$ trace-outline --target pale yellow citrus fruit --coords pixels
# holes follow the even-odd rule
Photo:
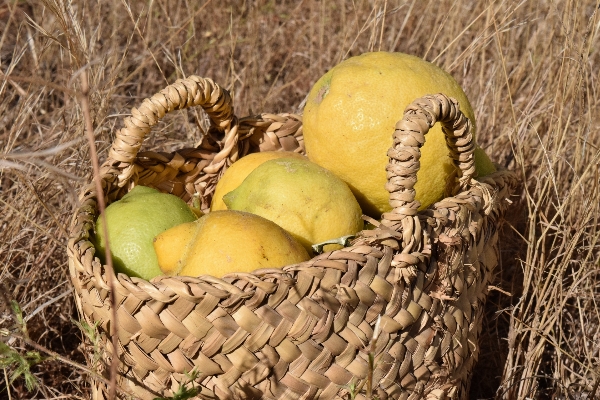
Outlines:
[[[305,159],[306,157],[298,153],[287,151],[266,151],[249,154],[241,158],[231,165],[225,172],[215,187],[215,192],[211,204],[211,211],[222,210],[228,209],[222,199],[223,196],[237,188],[254,169],[266,161],[279,158],[287,157],[300,158]]]
[[[207,214],[196,221],[178,225],[158,235],[153,243],[161,270],[167,275],[201,276],[206,275],[221,277],[228,273],[241,272],[249,272],[262,268],[277,268],[306,261],[310,258],[303,246],[293,239],[291,235],[273,222],[256,215],[239,211],[219,210]]]
[[[267,161],[256,168],[237,189],[225,195],[223,199],[229,209],[250,212],[271,220],[290,233],[311,253],[311,245],[359,232],[363,227],[362,212],[358,203],[347,185],[333,173],[306,159],[284,158]]]
[[[350,58],[335,66],[317,81],[309,93],[303,115],[304,141],[308,158],[336,174],[349,185],[365,213],[378,219],[382,212],[390,211],[389,193],[385,188],[387,178],[385,168],[388,162],[387,150],[392,146],[392,137],[396,122],[400,120],[407,105],[424,95],[442,93],[458,100],[461,110],[476,127],[472,108],[466,95],[453,77],[435,65],[417,57],[401,53],[373,52]],[[451,161],[441,127],[437,123],[426,136],[426,143],[422,148],[421,165],[415,187],[417,200],[421,202],[422,210],[443,197],[447,181],[455,169]],[[494,167],[485,153],[480,149],[475,152],[475,160],[479,173],[493,172]]]
[[[120,200],[110,204],[105,211],[110,248],[114,268],[116,273],[123,273],[148,280],[162,273],[159,267],[152,243],[155,236],[170,228],[183,223],[196,220],[196,215],[184,201],[175,195],[162,193],[154,189],[143,186],[136,186]],[[95,236],[95,243],[98,256],[104,261],[106,241],[104,237],[104,222],[100,216],[96,221]]]

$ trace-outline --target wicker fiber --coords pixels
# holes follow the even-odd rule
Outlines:
[[[231,274],[222,279],[210,277],[159,277],[150,282],[120,274],[115,281],[120,369],[120,385],[144,399],[171,395],[194,367],[200,373],[195,382],[201,390],[199,398],[346,399],[352,382],[361,385],[368,375],[369,348],[375,356],[374,389],[379,399],[463,399],[468,395],[469,374],[477,358],[481,316],[491,276],[498,259],[498,226],[516,182],[514,173],[502,170],[479,181],[473,179],[473,143],[469,123],[453,100],[441,95],[423,97],[408,107],[393,136],[387,169],[391,210],[373,230],[363,231],[350,247],[320,255],[307,262],[274,270],[259,270],[252,274]],[[143,102],[123,123],[101,172],[103,191],[109,204],[138,184],[150,185],[188,200],[198,193],[205,209],[209,206],[214,186],[226,167],[247,152],[282,149],[303,152],[301,117],[292,114],[270,115],[237,119],[233,113],[229,94],[209,79],[192,77],[179,81]],[[98,323],[103,356],[98,368],[104,371],[114,351],[108,334],[112,317],[107,268],[100,263],[89,240],[98,211],[95,187],[91,183],[81,195],[81,205],[74,215],[68,249],[71,275],[81,315],[90,323]],[[442,123],[450,152],[460,170],[451,195],[424,211],[418,212],[413,189],[425,132],[436,122]],[[200,146],[171,153],[139,152],[144,137],[166,112],[199,105],[208,113],[213,125]],[[106,387],[98,382],[94,396],[99,400],[106,397]]]

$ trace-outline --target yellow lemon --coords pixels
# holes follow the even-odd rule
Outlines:
[[[184,201],[175,195],[163,193],[151,188],[142,186],[136,186],[120,200],[110,204],[105,211],[110,248],[114,268],[116,273],[123,273],[148,280],[162,274],[152,245],[154,236],[170,228],[183,223],[196,220],[196,214]],[[104,235],[104,227],[103,220],[99,217],[96,222],[95,241],[98,256],[104,261],[106,241]]]
[[[182,224],[172,228],[156,236],[153,243],[161,270],[168,275],[177,275],[194,276],[209,275],[221,277],[228,273],[239,272],[249,272],[262,268],[277,268],[306,261],[310,258],[307,252],[291,235],[271,221],[253,214],[235,211],[219,210],[205,215],[196,221]]]
[[[238,188],[224,196],[223,200],[229,209],[250,212],[271,220],[290,233],[311,253],[311,245],[359,232],[363,227],[362,212],[358,203],[347,185],[333,173],[306,159],[282,158],[264,162],[251,173]]]
[[[256,153],[249,154],[241,158],[230,166],[225,172],[215,187],[215,192],[211,204],[211,211],[222,210],[226,210],[227,208],[221,197],[236,189],[253,170],[264,162],[273,159],[288,157],[292,157],[305,159],[306,157],[298,153],[287,151],[265,151]]]
[[[304,141],[308,158],[333,172],[347,183],[355,195],[365,213],[375,218],[380,218],[382,212],[390,211],[389,194],[385,188],[387,178],[385,168],[388,162],[387,151],[392,145],[392,137],[396,122],[400,120],[407,105],[424,95],[442,93],[458,100],[461,111],[475,124],[473,110],[466,95],[453,77],[435,65],[417,57],[401,53],[373,52],[347,59],[334,67],[318,80],[309,93],[303,115]],[[421,168],[417,175],[416,197],[421,203],[422,210],[443,197],[447,180],[455,169],[449,156],[444,136],[440,126],[435,125],[426,136],[426,144],[422,147]],[[482,149],[475,151],[475,161],[480,176],[494,171],[494,167]]]

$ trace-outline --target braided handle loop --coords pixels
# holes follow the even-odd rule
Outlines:
[[[473,185],[472,179],[475,172],[474,155],[475,144],[473,139],[471,122],[460,110],[457,101],[442,94],[428,95],[416,100],[405,109],[404,116],[396,125],[393,137],[393,147],[388,150],[389,163],[386,168],[388,181],[385,188],[390,192],[390,204],[393,209],[390,213],[384,213],[384,219],[396,221],[400,218],[416,215],[421,202],[415,200],[415,193],[414,186],[417,181],[417,173],[420,168],[420,148],[425,144],[425,135],[433,126],[437,122],[441,123],[450,155],[458,169],[458,185],[455,186],[453,195]]]
[[[133,108],[130,116],[124,119],[124,127],[119,130],[109,152],[107,163],[117,166],[122,171],[118,177],[118,187],[126,186],[133,172],[133,163],[140,149],[145,137],[164,115],[169,112],[194,106],[201,106],[208,115],[211,122],[211,130],[217,130],[224,133],[224,137],[220,144],[220,150],[204,170],[207,173],[214,173],[222,167],[230,153],[237,151],[238,133],[238,123],[233,111],[232,100],[229,92],[210,79],[196,76],[191,76],[184,79],[180,79],[154,95],[144,100],[139,108]]]

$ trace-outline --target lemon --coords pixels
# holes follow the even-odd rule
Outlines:
[[[309,254],[290,234],[274,223],[262,217],[248,213],[235,211],[219,210],[205,215],[196,221],[178,225],[158,235],[153,243],[160,267],[165,274],[192,276],[211,275],[219,278],[228,273],[239,272],[249,272],[261,268],[277,268],[309,260]]]
[[[265,151],[256,153],[249,154],[241,158],[230,166],[225,172],[217,184],[215,190],[211,204],[211,211],[222,210],[228,209],[222,199],[224,195],[237,188],[254,169],[264,162],[273,159],[286,157],[307,158],[299,153],[284,151]]]
[[[459,103],[461,110],[475,126],[474,113],[467,97],[453,77],[435,65],[417,57],[401,53],[373,52],[347,59],[334,67],[319,79],[310,91],[303,114],[304,142],[308,158],[333,172],[347,183],[355,195],[365,213],[377,219],[382,213],[390,210],[389,193],[385,188],[387,178],[385,168],[388,162],[387,151],[392,145],[392,137],[396,122],[400,120],[407,105],[423,95],[441,93],[455,98]],[[447,181],[455,169],[449,154],[441,127],[436,124],[426,136],[426,142],[422,149],[421,164],[415,187],[417,200],[421,202],[422,210],[443,197]],[[479,148],[475,153],[475,163],[480,174],[492,172],[495,168],[483,151]]]
[[[113,264],[116,273],[123,273],[148,280],[162,273],[159,267],[152,243],[154,237],[165,230],[182,223],[196,220],[196,215],[184,201],[175,195],[161,193],[154,189],[143,186],[136,186],[120,200],[110,204],[105,211],[107,227]],[[104,237],[103,219],[99,217],[96,222],[95,239],[98,256],[104,261],[106,241]]]
[[[288,158],[268,160],[252,171],[239,187],[222,198],[229,209],[250,212],[271,220],[293,235],[311,253],[311,245],[358,232],[363,228],[362,212],[358,203],[347,185],[333,173],[306,159]]]

